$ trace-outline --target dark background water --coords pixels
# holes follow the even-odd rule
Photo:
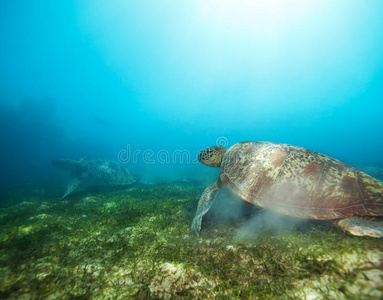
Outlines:
[[[58,175],[51,165],[53,158],[99,157],[127,162],[129,167],[145,174],[164,177],[179,177],[212,172],[194,161],[199,150],[217,143],[230,145],[243,140],[258,140],[289,143],[322,152],[351,164],[367,162],[382,163],[383,91],[383,2],[379,0],[362,1],[138,1],[3,0],[0,4],[0,169],[2,182],[46,178]]]

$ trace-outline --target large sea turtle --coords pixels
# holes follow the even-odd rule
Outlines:
[[[138,178],[132,175],[128,169],[124,166],[115,162],[96,158],[81,158],[77,160],[67,159],[59,159],[52,162],[53,165],[58,168],[71,171],[71,176],[72,178],[67,187],[66,191],[62,197],[62,199],[66,197],[71,193],[83,182],[87,184],[98,184],[100,183],[112,185],[127,185],[135,183]]]
[[[321,220],[332,220],[334,224],[354,235],[362,236],[383,237],[383,223],[373,220],[375,216],[383,216],[383,182],[376,179],[336,159],[307,149],[280,143],[247,141],[235,144],[228,149],[221,146],[215,146],[207,148],[199,153],[199,161],[208,166],[221,168],[217,181],[206,188],[199,201],[196,214],[192,222],[191,229],[197,235],[199,234],[203,215],[208,211],[218,194],[222,185],[245,201],[281,214],[299,218]]]

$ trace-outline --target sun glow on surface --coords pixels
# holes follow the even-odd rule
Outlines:
[[[283,26],[287,25],[286,22],[290,23],[299,21],[307,15],[308,11],[312,11],[317,1],[307,1],[261,0],[241,0],[237,1],[227,0],[222,1],[216,0],[200,2],[200,11],[202,16],[213,24],[222,28],[223,25],[228,32],[233,30],[247,33],[250,31],[262,31],[271,33],[275,31],[281,30]]]
[[[140,106],[159,117],[193,121],[205,113],[207,121],[212,111],[217,115],[233,116],[242,115],[250,124],[255,116],[273,116],[279,120],[290,113],[318,111],[318,107],[339,106],[358,93],[378,67],[381,56],[364,55],[380,47],[378,32],[371,28],[381,28],[380,11],[356,0],[343,1],[321,0],[218,0],[173,1],[169,0],[144,2],[99,0],[91,5],[82,5],[84,26],[112,70],[117,74],[128,88],[137,92]]]

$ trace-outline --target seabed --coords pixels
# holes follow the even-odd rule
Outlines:
[[[192,236],[189,229],[200,195],[206,186],[206,182],[167,181],[151,185],[139,184],[127,187],[75,193],[64,200],[59,200],[64,186],[16,188],[8,192],[6,201],[0,202],[0,299],[102,299],[151,298],[174,299],[180,298],[223,299],[383,299],[383,240],[366,237],[355,237],[344,233],[328,222],[306,222],[294,229],[286,232],[262,231],[243,236],[237,234],[243,223],[243,219],[226,219],[209,218],[210,211],[203,222],[203,229],[199,238]]]

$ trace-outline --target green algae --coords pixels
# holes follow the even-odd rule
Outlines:
[[[205,186],[199,182],[164,182],[156,185],[137,185],[127,188],[75,194],[64,201],[60,201],[50,195],[31,195],[26,192],[12,199],[13,203],[0,209],[0,298],[17,299],[58,298],[64,299],[185,298],[227,298],[294,299],[298,298],[323,299],[378,298],[383,296],[383,245],[380,239],[348,236],[327,222],[309,222],[295,230],[284,232],[255,232],[245,238],[236,234],[244,221],[240,218],[232,220],[217,220],[207,216],[200,238],[190,235],[189,228],[199,197]]]

